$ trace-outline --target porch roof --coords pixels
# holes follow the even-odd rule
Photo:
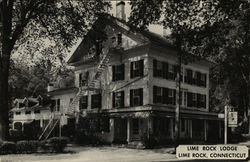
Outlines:
[[[86,111],[86,116],[91,115],[95,115],[106,116],[124,118],[143,118],[154,117],[165,117],[174,118],[175,116],[175,111],[174,107],[164,106],[165,107],[153,105],[145,105],[147,106],[142,106],[125,108],[113,109],[89,110]],[[180,111],[180,118],[194,119],[198,119],[217,120],[224,120],[219,118],[217,113],[208,112],[200,110],[181,108]]]

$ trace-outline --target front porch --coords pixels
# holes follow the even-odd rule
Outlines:
[[[114,118],[109,120],[113,120],[113,126],[114,132],[113,139],[112,143],[127,144],[132,144],[132,145],[136,144],[140,145],[144,143],[149,138],[154,140],[157,144],[162,145],[169,145],[173,144],[174,138],[174,128],[175,122],[174,118],[168,117],[155,117],[151,117],[143,118],[130,118],[132,117],[124,118]],[[221,121],[216,121],[201,119],[193,119],[181,118],[180,120],[179,135],[180,143],[186,144],[184,143],[203,142],[215,142],[219,141],[222,137],[221,130]]]

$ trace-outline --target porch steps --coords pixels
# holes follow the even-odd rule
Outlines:
[[[39,138],[39,140],[47,140],[50,135],[56,126],[57,125],[59,124],[59,120],[61,119],[56,119],[52,118],[52,120],[51,118],[49,122],[43,131]]]
[[[128,148],[143,149],[145,148],[144,144],[140,141],[131,141],[133,142],[129,142],[127,145]]]

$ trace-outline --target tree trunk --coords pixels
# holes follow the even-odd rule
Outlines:
[[[2,54],[0,58],[0,141],[7,140],[9,136],[9,102],[8,83],[9,71],[10,59],[11,49],[9,43],[7,41],[3,43],[2,50]]]

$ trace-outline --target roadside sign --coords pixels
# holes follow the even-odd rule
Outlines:
[[[238,121],[238,116],[237,112],[228,112],[228,126],[231,127],[237,127]]]

